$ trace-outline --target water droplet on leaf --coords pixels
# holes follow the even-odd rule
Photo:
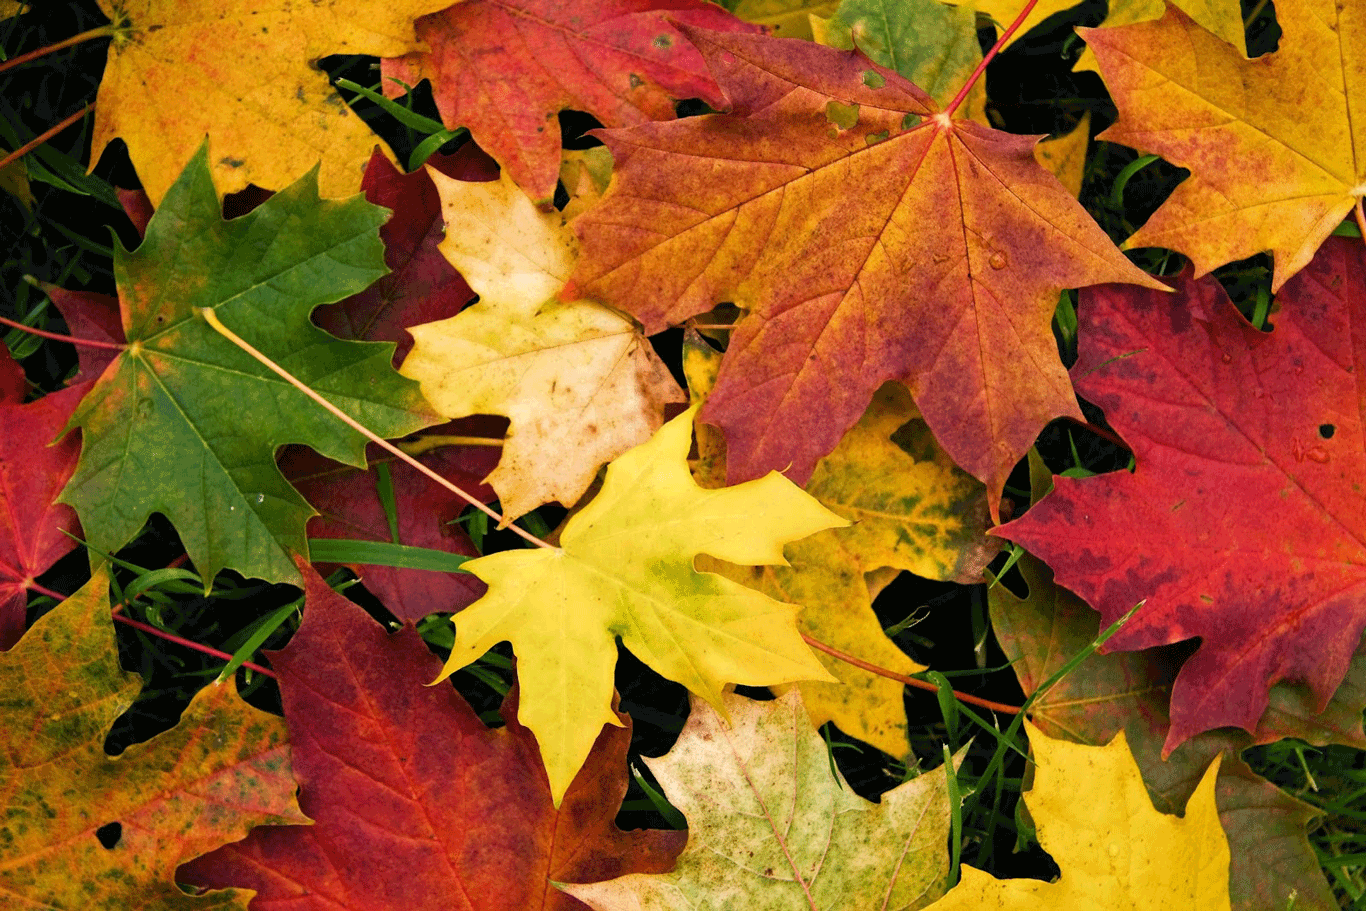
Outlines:
[[[992,269],[999,270],[1004,269],[1008,263],[1008,259],[1005,253],[998,251],[990,255],[988,262]]]

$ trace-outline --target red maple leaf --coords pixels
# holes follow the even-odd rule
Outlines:
[[[1366,473],[1361,411],[1366,354],[1353,333],[1366,319],[1366,252],[1360,244],[1334,238],[1280,293],[1272,333],[1261,333],[1243,319],[1216,281],[1179,278],[1176,296],[1109,286],[1082,295],[1079,357],[1072,374],[1079,392],[1098,404],[1135,451],[1136,469],[1082,480],[1057,478],[1055,492],[998,532],[1048,561],[1060,583],[1084,597],[1110,624],[1140,601],[1146,603],[1108,643],[1110,649],[1134,650],[1200,637],[1202,643],[1174,680],[1166,753],[1197,733],[1232,724],[1254,733],[1274,682],[1288,680],[1306,683],[1320,712],[1344,678],[1366,623],[1366,503],[1358,482]]]
[[[69,434],[53,445],[78,403],[91,386],[82,383],[48,395],[27,405],[0,400],[0,649],[7,649],[23,635],[28,591],[36,578],[77,545],[72,536],[82,534],[74,508],[54,502],[74,470],[80,450],[79,435]]]
[[[432,50],[381,62],[386,93],[401,93],[391,77],[412,85],[427,77],[444,122],[452,129],[463,125],[531,197],[548,204],[555,189],[560,164],[561,138],[556,114],[564,108],[587,112],[609,127],[674,118],[674,100],[697,97],[715,106],[722,98],[701,56],[672,24],[686,23],[713,29],[756,32],[760,30],[704,0],[467,0],[416,21],[418,35]]]
[[[390,272],[362,292],[336,304],[319,307],[311,316],[315,324],[340,338],[370,341],[394,341],[397,345],[394,361],[398,365],[413,346],[407,327],[450,317],[459,312],[475,296],[464,280],[437,249],[445,231],[440,198],[425,168],[404,175],[376,150],[367,167],[361,187],[368,201],[392,209],[393,215],[379,231],[385,246],[385,262]],[[452,156],[433,155],[427,164],[453,178],[470,182],[496,179],[498,166],[474,144],[467,144]]]
[[[287,648],[270,656],[279,678],[294,767],[301,789],[299,804],[315,825],[256,828],[248,838],[181,867],[181,880],[212,887],[238,886],[256,889],[253,911],[336,911],[339,907],[379,911],[517,911],[581,909],[585,906],[551,886],[550,881],[599,881],[632,872],[664,872],[671,869],[687,835],[681,832],[622,832],[613,821],[626,789],[625,758],[630,729],[607,726],[557,812],[552,805],[548,782],[533,735],[517,723],[514,700],[504,702],[505,728],[488,729],[450,685],[427,687],[442,665],[410,626],[391,635],[304,566],[306,607],[302,626]]]

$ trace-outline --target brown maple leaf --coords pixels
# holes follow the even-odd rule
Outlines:
[[[585,253],[563,296],[600,299],[637,316],[651,334],[729,300],[750,311],[736,328],[703,419],[726,429],[731,483],[781,469],[800,484],[862,414],[876,389],[887,380],[905,381],[936,437],[958,464],[988,484],[994,514],[1006,476],[1049,419],[1080,413],[1048,325],[1060,289],[1110,280],[1162,286],[1129,264],[1073,198],[1031,157],[1034,140],[952,120],[913,84],[861,56],[794,40],[683,30],[709,61],[729,100],[729,113],[602,132],[617,162],[612,185],[602,202],[575,222]]]

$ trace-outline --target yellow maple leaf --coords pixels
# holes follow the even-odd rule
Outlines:
[[[1184,12],[1200,25],[1227,43],[1241,54],[1245,49],[1245,34],[1240,3],[1235,0],[1182,0],[1171,4]],[[1165,11],[1167,0],[1111,0],[1106,17],[1098,28],[1112,28],[1161,18]],[[1094,71],[1098,69],[1093,51],[1088,46],[1073,69],[1079,71]]]
[[[1278,51],[1252,60],[1174,8],[1160,20],[1114,29],[1081,31],[1100,61],[1103,76],[1119,110],[1119,120],[1098,137],[1155,153],[1192,173],[1126,243],[1126,247],[1162,246],[1189,256],[1199,277],[1224,264],[1268,250],[1274,255],[1273,292],[1311,260],[1317,249],[1366,193],[1366,125],[1351,110],[1366,91],[1362,0],[1283,0],[1275,6],[1282,33]]]
[[[685,397],[633,321],[592,302],[561,303],[555,297],[577,261],[577,242],[561,214],[540,212],[504,171],[497,182],[461,182],[429,169],[442,199],[447,231],[439,249],[480,297],[480,302],[447,319],[409,328],[415,343],[400,372],[420,383],[425,397],[439,413],[451,419],[479,413],[507,415],[510,423],[499,464],[487,480],[498,493],[508,520],[553,500],[571,506],[585,493],[602,464],[645,440],[663,423],[664,406]]]
[[[783,564],[782,545],[845,522],[776,472],[734,487],[705,491],[692,480],[686,463],[695,406],[662,427],[652,439],[620,456],[609,466],[600,492],[565,524],[558,548],[499,552],[463,565],[489,585],[488,594],[454,617],[458,636],[443,672],[446,676],[478,658],[497,642],[510,641],[517,656],[521,698],[518,719],[536,735],[557,806],[605,724],[620,724],[611,707],[617,638],[655,671],[686,686],[720,710],[723,684],[773,685],[803,679],[831,679],[797,634],[794,608],[715,574],[695,571],[693,558],[702,553],[736,564]]]
[[[867,575],[882,569],[907,570],[926,578],[968,583],[980,581],[982,569],[998,549],[984,538],[987,514],[984,486],[952,464],[923,424],[904,385],[885,383],[860,421],[816,467],[805,490],[832,511],[852,521],[849,526],[826,530],[786,546],[787,566],[738,567],[699,557],[698,567],[714,570],[782,601],[799,604],[798,629],[826,644],[903,676],[925,670],[884,634],[871,602],[890,578],[881,572],[872,582]],[[894,756],[905,756],[909,749],[902,683],[867,671],[823,653],[817,656],[838,682],[803,681],[797,684],[815,726],[832,720],[842,731]],[[713,385],[721,353],[691,338],[684,348],[684,368],[696,401],[702,401]],[[698,459],[693,468],[707,487],[724,477],[724,440],[712,427],[698,427]],[[914,455],[891,440],[905,426]]]
[[[415,38],[413,19],[447,6],[449,0],[318,0],[305,4],[282,0],[248,4],[181,0],[100,0],[100,7],[116,28],[98,95],[90,160],[92,169],[110,140],[122,138],[147,194],[156,205],[208,135],[214,182],[220,194],[241,190],[251,183],[270,190],[287,186],[321,161],[319,188],[324,198],[358,193],[364,166],[379,140],[334,90],[315,60],[329,54],[399,55],[423,47]]]
[[[1034,785],[1023,797],[1036,825],[1039,842],[1052,856],[1062,873],[1055,883],[1028,879],[1000,880],[968,866],[962,867],[962,881],[926,911],[1044,909],[1063,911],[1102,908],[1143,908],[1152,911],[1227,911],[1229,907],[1229,845],[1219,822],[1214,798],[1219,759],[1211,763],[1186,806],[1184,817],[1165,815],[1154,808],[1122,730],[1106,747],[1086,746],[1049,738],[1026,722],[1036,765]]]

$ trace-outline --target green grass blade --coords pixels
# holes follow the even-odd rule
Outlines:
[[[315,562],[376,565],[400,568],[450,572],[465,572],[461,565],[471,558],[464,555],[426,548],[384,542],[343,539],[309,539],[310,559]]]
[[[243,663],[251,657],[279,626],[301,607],[303,599],[299,599],[278,609],[260,620],[251,635],[234,652],[230,661],[219,674],[215,681],[216,685],[232,677]]]

